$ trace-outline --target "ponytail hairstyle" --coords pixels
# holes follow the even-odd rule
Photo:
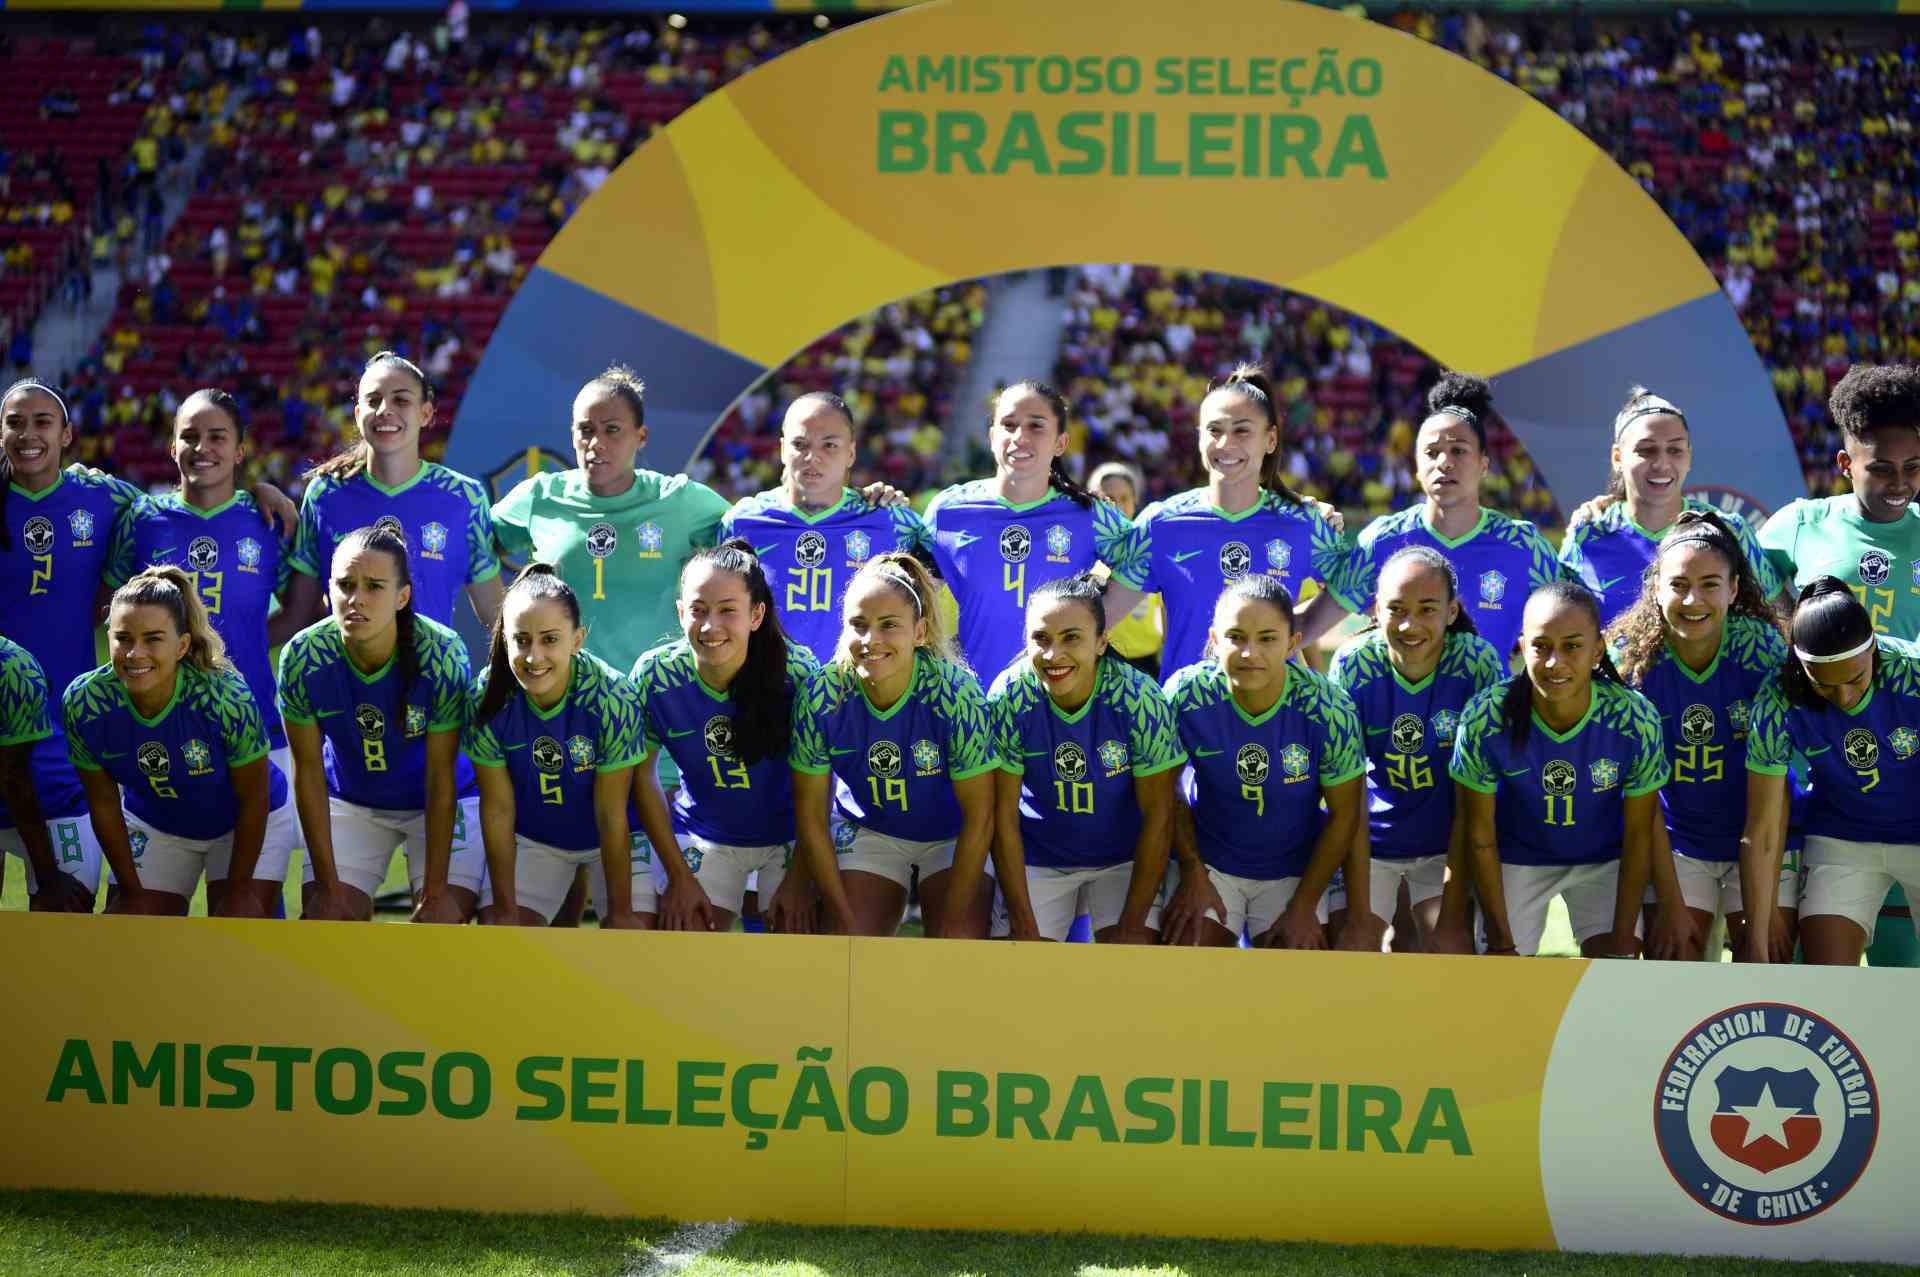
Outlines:
[[[1594,671],[1593,681],[1623,682],[1606,648],[1599,604],[1594,595],[1581,584],[1562,580],[1539,587],[1529,596],[1528,605],[1544,597],[1564,606],[1572,606],[1585,613],[1590,618],[1600,652],[1600,660]],[[1524,746],[1530,732],[1532,716],[1530,678],[1525,669],[1507,680],[1501,702],[1501,716],[1504,729],[1515,746]]]
[[[63,397],[50,385],[35,377],[29,376],[13,382],[0,397],[0,407],[17,394],[28,392],[41,393],[52,399],[59,410],[63,427],[71,429],[71,416]],[[4,520],[5,502],[14,478],[11,460],[0,448],[0,551],[11,550],[11,535]]]
[[[326,477],[344,481],[365,472],[370,466],[371,446],[361,438],[312,469],[310,478]],[[435,390],[424,371],[409,359],[392,350],[381,350],[368,359],[360,375],[360,380],[384,364],[398,367],[413,378],[418,384],[422,402],[429,405],[435,402]]]
[[[623,363],[616,362],[611,364],[601,373],[583,385],[580,393],[595,389],[618,398],[627,404],[633,412],[635,428],[645,427],[644,398],[645,384],[633,368]]]
[[[731,753],[745,766],[785,755],[791,732],[792,693],[787,672],[789,641],[780,622],[771,586],[749,540],[734,536],[718,545],[693,552],[681,573],[682,585],[695,567],[703,563],[737,577],[746,585],[750,605],[763,608],[763,621],[749,636],[745,661],[730,688],[734,705]]]
[[[581,628],[581,614],[576,594],[549,563],[531,562],[518,573],[503,596],[490,629],[487,687],[475,712],[475,724],[483,725],[492,721],[505,706],[518,684],[513,676],[505,628],[506,601],[520,593],[539,599],[554,599],[560,602],[575,629]]]
[[[1745,615],[1781,631],[1780,619],[1755,582],[1750,565],[1731,529],[1715,511],[1684,510],[1661,542],[1645,572],[1640,596],[1624,615],[1615,622],[1609,634],[1622,653],[1618,667],[1624,679],[1637,687],[1660,659],[1666,643],[1666,621],[1658,597],[1660,564],[1668,550],[1685,545],[1702,545],[1716,552],[1725,561],[1732,595],[1727,615]]]
[[[1069,407],[1064,395],[1050,384],[1036,380],[1028,379],[1015,382],[1005,388],[996,396],[995,403],[1010,394],[1027,394],[1043,399],[1055,417],[1057,428],[1063,436],[1067,430],[1069,418]],[[1053,487],[1083,508],[1091,509],[1096,495],[1072,477],[1065,467],[1063,457],[1056,455],[1050,461],[1049,478]],[[990,427],[995,423],[990,419]]]
[[[1845,583],[1832,576],[1819,576],[1800,591],[1788,630],[1792,651],[1780,670],[1780,686],[1789,702],[1805,708],[1820,709],[1828,704],[1812,683],[1802,664],[1802,653],[1818,658],[1838,658],[1872,648],[1872,682],[1878,684],[1883,660],[1869,613]]]
[[[1215,603],[1216,614],[1220,605],[1231,599],[1263,602],[1280,611],[1291,632],[1296,630],[1296,604],[1293,595],[1278,578],[1262,573],[1248,573],[1227,584]]]
[[[936,597],[933,579],[919,559],[904,551],[890,551],[872,557],[857,571],[847,587],[850,596],[854,585],[864,580],[879,580],[908,601],[916,620],[925,622],[927,640],[921,645],[941,660],[967,669],[967,663],[953,636],[947,633],[935,607]],[[842,636],[834,662],[851,674],[852,662],[844,625]]]
[[[1277,407],[1277,393],[1269,376],[1256,364],[1241,364],[1225,377],[1210,384],[1206,393],[1210,395],[1222,391],[1234,391],[1255,404],[1275,434],[1277,447],[1262,458],[1260,476],[1262,488],[1292,505],[1303,505],[1302,499],[1284,480],[1285,439]]]
[[[1487,454],[1488,444],[1486,421],[1491,416],[1493,404],[1490,384],[1485,379],[1448,369],[1429,390],[1426,397],[1428,418],[1447,417],[1463,422],[1471,428],[1483,457]]]
[[[1459,589],[1457,572],[1452,563],[1436,549],[1426,545],[1410,544],[1404,546],[1388,557],[1380,567],[1376,580],[1384,579],[1390,569],[1403,562],[1415,563],[1422,569],[1436,572],[1445,583],[1447,602],[1459,601]],[[1464,634],[1477,635],[1477,627],[1468,608],[1463,603],[1446,629],[1446,635]],[[1379,620],[1376,612],[1370,617],[1369,628],[1379,629]]]
[[[163,609],[169,614],[178,632],[189,639],[189,646],[182,662],[203,672],[232,671],[223,639],[213,627],[191,577],[181,568],[174,566],[154,566],[137,573],[114,593],[110,606],[151,606]]]
[[[1617,447],[1626,432],[1633,424],[1646,417],[1660,415],[1674,416],[1690,432],[1690,426],[1685,415],[1678,406],[1642,385],[1634,385],[1630,390],[1628,398],[1616,415],[1613,424],[1613,443]],[[1617,502],[1625,500],[1627,496],[1624,475],[1618,463],[1611,465],[1606,494]]]
[[[351,555],[370,551],[386,554],[395,565],[396,586],[413,586],[408,543],[397,521],[388,516],[373,524],[349,532],[335,548],[335,557],[351,546]],[[409,691],[420,671],[417,615],[410,595],[409,602],[398,610],[396,622],[398,632],[396,650],[398,681],[395,711],[403,713]]]
[[[212,406],[228,416],[234,429],[237,440],[244,440],[246,424],[244,412],[235,397],[225,390],[217,387],[202,387],[190,393],[175,411],[174,428],[177,433],[180,422],[191,414],[196,405]]]

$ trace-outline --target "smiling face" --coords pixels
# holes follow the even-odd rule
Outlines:
[[[916,616],[913,601],[902,587],[872,573],[858,574],[850,586],[843,606],[844,625],[841,643],[852,660],[856,674],[867,683],[879,682],[910,671],[915,649],[927,641],[926,621]]]
[[[852,425],[845,416],[828,403],[815,399],[800,399],[791,406],[783,419],[780,449],[781,460],[791,494],[812,509],[824,508],[840,500],[855,454]]]
[[[434,410],[417,378],[399,364],[382,361],[369,369],[361,376],[355,407],[355,426],[377,455],[417,455],[421,432],[432,421]]]
[[[1109,475],[1101,481],[1099,496],[1115,505],[1130,519],[1138,513],[1137,504],[1137,495],[1131,482],[1121,475]]]
[[[190,639],[178,629],[169,610],[159,605],[116,603],[110,614],[108,628],[112,668],[131,696],[157,698],[172,691],[177,669],[189,649]]]
[[[1202,402],[1199,419],[1198,443],[1203,466],[1211,479],[1226,483],[1258,479],[1265,458],[1279,447],[1278,431],[1267,419],[1265,410],[1250,394],[1230,386],[1210,392]]]
[[[390,553],[380,550],[359,548],[349,539],[337,549],[332,563],[329,590],[332,613],[346,638],[362,645],[376,640],[394,628],[399,610],[410,602],[411,587],[402,583],[401,570]]]
[[[62,453],[72,442],[72,432],[54,396],[41,389],[30,387],[13,392],[0,407],[0,443],[12,466],[14,483],[29,491],[37,492],[52,484],[58,478]]]
[[[1271,692],[1284,681],[1286,664],[1300,649],[1302,640],[1279,607],[1268,601],[1228,594],[1218,602],[1209,634],[1208,648],[1226,673],[1231,691],[1240,699],[1258,698]]]
[[[1529,601],[1523,616],[1522,645],[1535,708],[1567,712],[1585,705],[1594,671],[1604,651],[1594,617],[1581,607],[1544,594]]]
[[[1717,642],[1723,631],[1726,616],[1738,584],[1723,553],[1701,542],[1686,542],[1660,554],[1655,594],[1664,620],[1673,638],[1685,642]]]
[[[558,598],[533,596],[529,590],[510,594],[503,607],[502,624],[508,647],[510,666],[515,679],[535,703],[544,707],[555,703],[567,689],[573,655],[579,651],[587,634],[584,628],[576,627],[566,606]]]
[[[1849,446],[1836,456],[1839,470],[1853,486],[1855,498],[1865,518],[1873,522],[1893,522],[1905,516],[1920,488],[1920,429],[1905,427],[1884,427],[1870,431],[1865,439],[1847,441]]]
[[[1629,425],[1612,451],[1613,463],[1621,472],[1629,498],[1636,504],[1665,504],[1679,499],[1691,464],[1691,446],[1687,426],[1681,419],[1667,413],[1655,413],[1637,419]]]
[[[1027,637],[1026,653],[1048,693],[1057,701],[1074,707],[1084,702],[1095,686],[1099,660],[1109,644],[1090,606],[1082,600],[1042,594],[1029,602],[1026,615]]]
[[[1865,695],[1872,682],[1875,651],[1870,649],[1844,661],[1817,663],[1801,662],[1801,667],[1815,691],[1824,700],[1842,710],[1852,710]]]
[[[1047,399],[1022,386],[1013,386],[1002,392],[995,403],[994,420],[989,432],[990,451],[999,477],[1040,482],[1049,472],[1054,458],[1064,454],[1067,444],[1067,432]]]
[[[631,484],[635,458],[646,439],[646,429],[637,422],[632,405],[626,398],[597,384],[590,384],[579,393],[573,404],[572,440],[576,463],[586,476],[591,491],[612,490]]]
[[[683,632],[694,653],[697,664],[707,669],[732,671],[745,662],[751,635],[765,620],[765,605],[753,605],[746,580],[710,562],[703,561],[690,565],[683,578],[676,608]]]
[[[1437,660],[1449,627],[1460,613],[1458,597],[1451,597],[1447,579],[1441,570],[1413,559],[1404,559],[1389,566],[1380,577],[1374,615],[1398,665],[1422,668]]]
[[[236,467],[243,453],[239,429],[225,410],[205,399],[190,396],[176,415],[172,453],[184,486],[193,493],[208,495],[230,493],[234,487]]]
[[[1443,510],[1458,506],[1477,507],[1480,501],[1480,485],[1488,470],[1488,461],[1470,424],[1450,415],[1435,415],[1422,425],[1414,443],[1418,482],[1428,499]]]

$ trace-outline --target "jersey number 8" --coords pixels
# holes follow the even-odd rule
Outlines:
[[[384,739],[363,739],[363,759],[365,770],[372,772],[387,770]]]

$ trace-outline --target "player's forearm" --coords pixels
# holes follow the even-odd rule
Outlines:
[[[308,862],[317,885],[330,890],[339,883],[331,835],[329,796],[324,776],[317,767],[303,768],[296,763],[294,781],[296,811],[300,821]]]
[[[262,849],[268,814],[269,790],[265,759],[245,770],[255,773],[243,779],[234,774],[235,815],[228,880],[229,890],[251,883]]]

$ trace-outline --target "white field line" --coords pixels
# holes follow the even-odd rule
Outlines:
[[[723,1245],[742,1228],[739,1222],[730,1220],[722,1222],[693,1223],[682,1226],[655,1245],[648,1248],[647,1253],[626,1269],[625,1277],[665,1277],[682,1272],[707,1253]]]

